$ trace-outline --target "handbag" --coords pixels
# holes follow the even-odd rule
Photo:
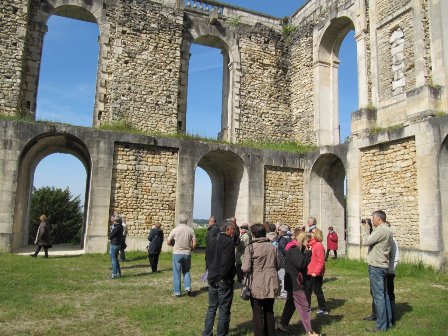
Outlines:
[[[253,245],[251,244],[249,245],[250,255],[250,270],[246,276],[244,285],[242,289],[241,288],[241,293],[240,295],[243,300],[249,300],[251,296],[251,291],[253,272]]]

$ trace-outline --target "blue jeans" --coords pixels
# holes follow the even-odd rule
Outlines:
[[[202,336],[213,336],[213,327],[217,309],[219,308],[218,322],[217,327],[217,336],[224,336],[228,334],[231,314],[231,307],[233,299],[233,282],[229,281],[228,282],[218,281],[209,285],[208,295],[209,299],[209,304],[205,319],[205,324]]]
[[[173,295],[181,295],[181,273],[183,274],[184,280],[184,287],[186,291],[191,291],[191,279],[190,275],[191,261],[191,255],[181,254],[173,254],[172,262],[173,276]]]
[[[112,276],[121,276],[121,270],[120,265],[118,259],[118,255],[120,247],[120,245],[112,245],[111,243],[110,248],[110,255],[112,263]]]
[[[377,317],[376,326],[380,331],[385,331],[392,326],[392,312],[386,283],[387,279],[387,269],[375,267],[369,265],[369,276],[373,299],[375,306]]]

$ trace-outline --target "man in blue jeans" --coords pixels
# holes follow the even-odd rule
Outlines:
[[[217,309],[219,308],[217,331],[217,336],[224,336],[228,334],[231,314],[231,307],[233,299],[233,292],[234,278],[236,274],[235,257],[235,246],[233,236],[234,236],[235,226],[231,220],[225,220],[219,226],[220,232],[218,236],[210,238],[207,242],[207,249],[206,264],[208,271],[208,278],[209,287],[208,289],[209,303],[206,315],[204,328],[202,336],[213,336],[213,327]]]
[[[379,210],[372,213],[373,230],[370,234],[370,228],[367,223],[363,223],[363,245],[369,246],[367,260],[369,272],[370,285],[377,316],[375,328],[368,328],[367,331],[372,332],[383,332],[392,326],[392,312],[386,284],[389,265],[390,252],[393,241],[393,236],[392,232],[386,223],[386,215],[384,211]]]
[[[183,215],[179,215],[179,225],[174,228],[170,233],[167,241],[168,245],[173,246],[173,256],[172,260],[173,276],[173,296],[177,297],[181,297],[181,273],[184,278],[184,288],[188,296],[192,296],[190,271],[191,265],[191,252],[196,246],[196,239],[194,231],[191,227],[187,226],[188,222],[187,216]]]

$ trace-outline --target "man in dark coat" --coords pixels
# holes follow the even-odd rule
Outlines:
[[[150,263],[151,268],[153,274],[158,272],[157,268],[158,264],[159,256],[161,252],[164,236],[163,232],[161,229],[161,223],[157,222],[154,227],[150,232],[148,236],[148,240],[150,243],[148,247],[148,256]]]
[[[236,273],[235,260],[235,246],[233,238],[234,232],[234,223],[228,219],[219,224],[220,232],[216,239],[210,239],[208,243],[208,250],[206,260],[208,272],[209,294],[209,304],[205,320],[204,330],[202,336],[213,336],[213,327],[217,309],[219,308],[217,331],[217,336],[223,336],[228,334],[231,314],[231,307],[233,299],[233,294],[234,278]]]
[[[113,223],[111,231],[109,234],[110,244],[110,254],[112,265],[112,274],[111,279],[121,278],[121,270],[118,258],[119,251],[121,247],[123,236],[123,232],[122,219],[118,216],[111,216],[111,222]]]

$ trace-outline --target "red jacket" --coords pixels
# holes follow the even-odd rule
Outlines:
[[[311,276],[313,272],[314,273],[318,276],[323,276],[325,272],[325,250],[323,245],[322,242],[318,242],[314,239],[311,239],[309,243],[312,252],[311,261],[308,265],[307,270],[307,274]]]
[[[338,248],[338,236],[336,232],[332,231],[333,232],[329,232],[327,236],[327,249],[330,250],[337,250]]]

